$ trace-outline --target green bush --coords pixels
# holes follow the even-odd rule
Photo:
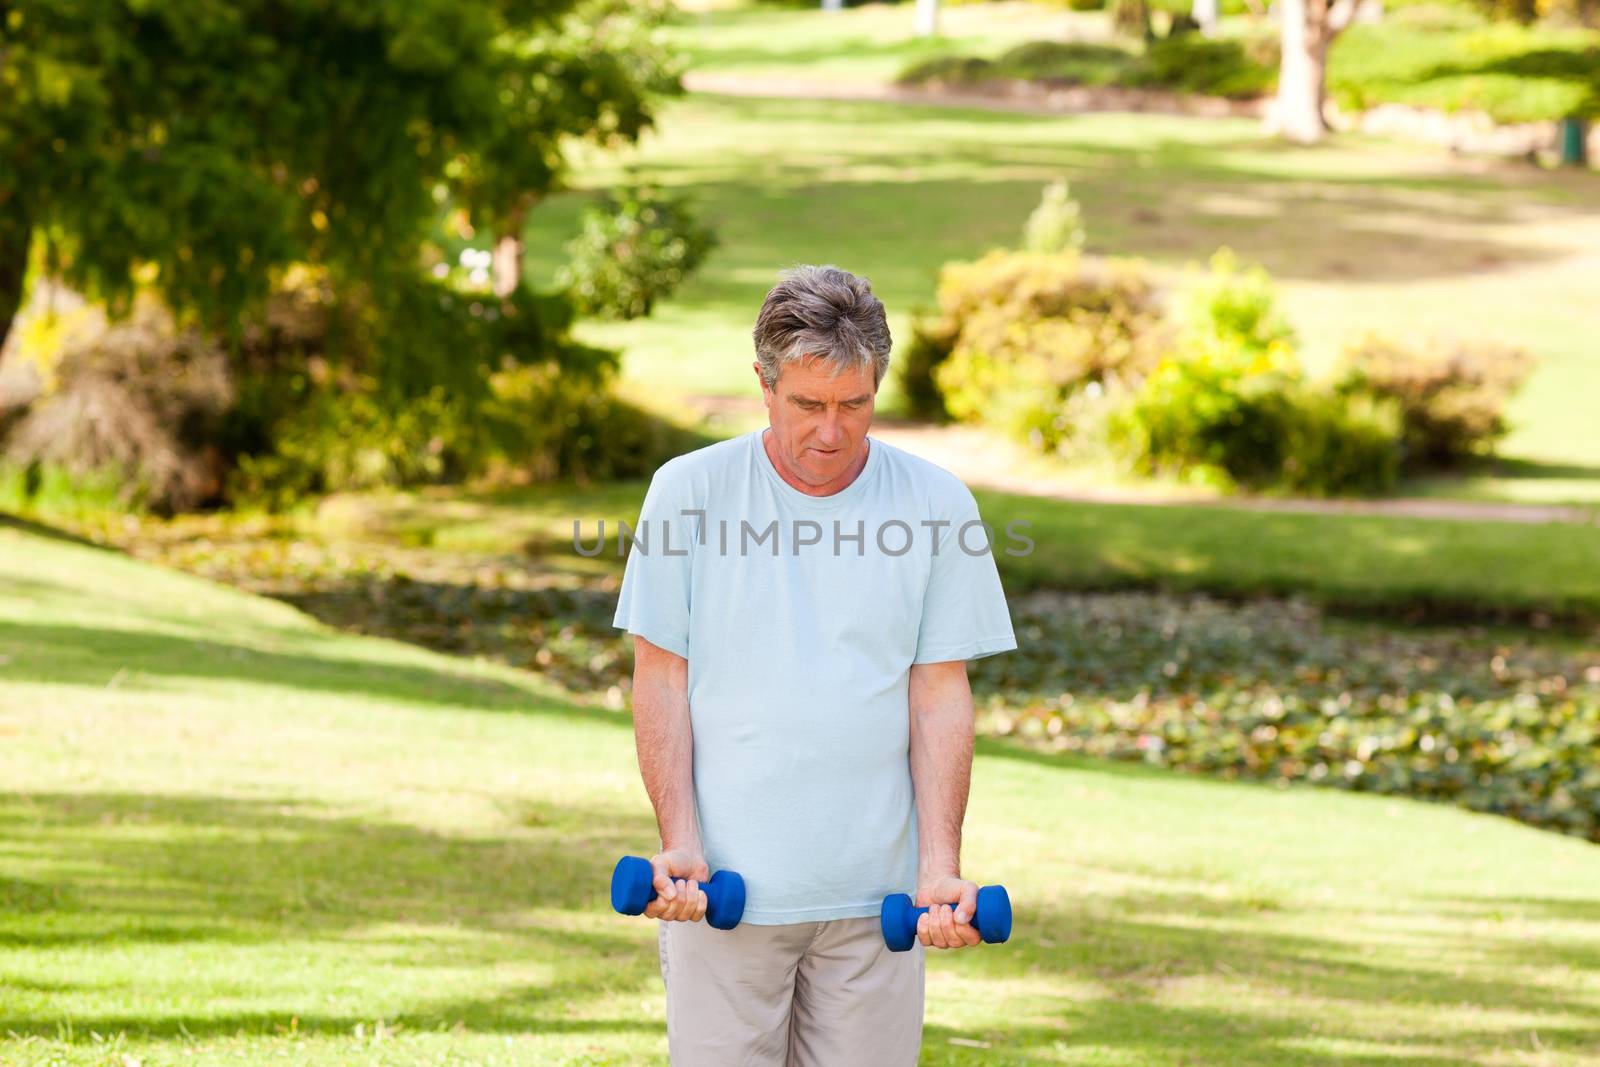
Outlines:
[[[655,301],[668,296],[682,284],[717,243],[712,230],[697,220],[685,197],[664,195],[651,186],[626,186],[610,192],[601,201],[582,210],[580,234],[567,245],[569,259],[557,277],[580,312],[606,318],[627,320],[648,315]]]
[[[913,314],[911,325],[912,338],[905,351],[896,357],[893,370],[904,398],[907,412],[912,418],[940,422],[948,421],[950,415],[934,375],[935,369],[950,355],[956,336],[941,320],[921,308]]]
[[[666,456],[651,444],[649,420],[610,396],[618,364],[616,352],[583,346],[568,336],[574,312],[564,296],[520,290],[505,302],[457,292],[446,283],[420,276],[397,280],[381,297],[331,293],[323,282],[308,275],[276,295],[264,319],[247,332],[240,356],[239,400],[228,445],[238,461],[232,484],[234,495],[277,507],[303,495],[335,490],[455,480],[496,470],[536,478],[643,475]]]
[[[1140,62],[1130,69],[1126,84],[1195,94],[1244,99],[1256,98],[1270,93],[1277,83],[1277,41],[1267,38],[1253,38],[1247,41],[1207,38],[1192,33],[1151,41]]]
[[[1139,264],[1068,254],[996,251],[973,263],[948,263],[940,275],[938,317],[920,321],[914,329],[916,357],[901,367],[901,383],[908,396],[940,395],[949,414],[957,419],[986,423],[1047,450],[1058,445],[1068,430],[1060,418],[1063,400],[1089,383],[1140,377],[1160,357],[1162,315],[1160,293]]]
[[[1138,58],[1128,49],[1110,45],[1079,42],[1035,41],[1018,45],[1001,54],[988,71],[988,76],[1071,84],[1098,85],[1124,84]]]
[[[1322,495],[1383,492],[1393,486],[1398,466],[1398,419],[1393,410],[1366,399],[1356,403],[1303,382],[1295,371],[1210,350],[1173,356],[1160,365],[1110,424],[1111,442],[1140,473],[1173,475],[1222,487]]]
[[[1362,394],[1396,401],[1401,415],[1406,464],[1415,467],[1451,466],[1471,457],[1489,454],[1509,428],[1505,415],[1506,406],[1536,364],[1533,356],[1523,349],[1495,343],[1436,338],[1416,347],[1370,334],[1348,347],[1341,356],[1339,390],[1347,394]]]
[[[1183,337],[1107,424],[1111,444],[1141,474],[1166,474],[1220,486],[1323,495],[1387,490],[1395,480],[1399,457],[1399,418],[1395,404],[1373,397],[1355,398],[1306,383],[1294,352],[1292,331],[1277,310],[1269,278],[1259,267],[1243,271],[1226,248],[1214,255],[1209,274],[1193,288]]]
[[[995,63],[985,58],[956,56],[937,56],[914,63],[899,74],[896,81],[904,85],[937,84],[970,85],[985,81],[997,76]]]

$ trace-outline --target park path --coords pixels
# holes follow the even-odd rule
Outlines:
[[[1104,86],[1040,86],[1025,82],[999,83],[987,90],[946,87],[936,90],[884,82],[696,71],[684,73],[682,81],[686,91],[729,96],[854,101],[882,101],[938,107],[951,107],[1036,114],[1057,114],[1111,111],[1126,112],[1152,112],[1206,117],[1261,116],[1266,102],[1262,100],[1235,100],[1162,91]]]
[[[1065,501],[1156,506],[1198,505],[1256,511],[1379,516],[1483,522],[1600,524],[1600,508],[1410,497],[1351,499],[1220,497],[1199,489],[1187,492],[1169,487],[1108,486],[1089,483],[1018,444],[982,428],[963,425],[937,425],[876,416],[868,435],[931,461],[961,478],[968,486]],[[766,423],[765,407],[755,398],[702,394],[684,398],[687,408],[725,431],[739,432]]]

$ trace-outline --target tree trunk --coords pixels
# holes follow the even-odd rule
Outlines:
[[[525,247],[523,235],[525,228],[528,206],[519,206],[511,214],[497,238],[492,254],[492,289],[495,296],[503,300],[515,293],[520,288],[522,279],[522,264]]]
[[[0,204],[0,349],[4,346],[21,303],[24,283],[28,267],[32,233],[32,218],[19,193],[14,192]]]
[[[929,37],[938,35],[938,0],[916,0],[915,19],[915,32],[917,36]]]
[[[1202,34],[1207,37],[1213,37],[1217,33],[1219,18],[1219,0],[1192,0],[1191,14]]]
[[[1295,142],[1308,144],[1318,142],[1328,129],[1324,111],[1327,50],[1336,35],[1348,22],[1355,3],[1349,0],[1278,0],[1281,21],[1281,59],[1278,91],[1270,122],[1274,131]]]

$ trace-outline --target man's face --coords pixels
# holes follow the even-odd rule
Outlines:
[[[876,390],[870,365],[834,374],[832,365],[814,356],[800,362],[783,366],[775,389],[762,388],[779,457],[794,476],[810,485],[822,487],[853,470],[863,448],[873,415]]]

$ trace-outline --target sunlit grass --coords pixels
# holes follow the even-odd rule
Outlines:
[[[1464,490],[1477,499],[1600,500],[1600,440],[1588,398],[1600,395],[1600,363],[1588,341],[1596,326],[1591,278],[1600,274],[1600,183],[1588,174],[1543,172],[1521,164],[1457,159],[1432,149],[1343,136],[1315,150],[1286,147],[1265,138],[1256,122],[1121,114],[1038,116],[874,103],[697,96],[667,106],[657,130],[635,152],[579,158],[578,191],[555,197],[535,213],[529,235],[531,272],[540,279],[552,277],[585,196],[620,178],[626,168],[692,194],[723,239],[698,276],[646,320],[621,324],[585,323],[584,338],[625,349],[625,373],[659,396],[702,392],[757,397],[749,332],[761,300],[783,266],[827,261],[868,275],[887,306],[898,352],[905,350],[913,309],[932,305],[941,264],[1015,242],[1046,181],[1065,175],[1083,206],[1091,251],[1139,256],[1173,282],[1223,244],[1272,271],[1312,371],[1327,370],[1343,346],[1368,330],[1410,338],[1437,332],[1528,346],[1542,362],[1509,411],[1514,428],[1502,450],[1525,462],[1514,472],[1483,477]],[[880,396],[880,409],[892,412],[899,401],[892,379]]]
[[[321,629],[290,609],[94,549],[0,529],[0,1009],[0,1059],[12,1064],[489,1063],[664,1063],[661,995],[651,926],[608,913],[604,877],[616,853],[647,849],[653,833],[625,715],[573,707],[527,674]],[[925,1064],[1600,1063],[1600,851],[1582,842],[1439,806],[1331,792],[1228,784],[982,743],[967,826],[966,869],[1010,888],[1020,917],[1010,945],[931,960]]]

